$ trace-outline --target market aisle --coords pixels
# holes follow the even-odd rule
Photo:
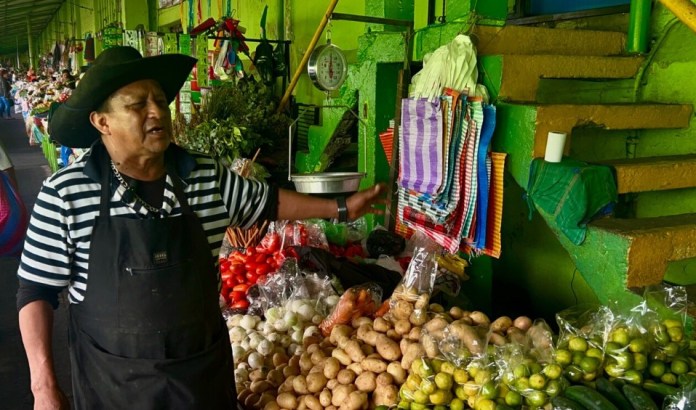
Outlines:
[[[16,306],[17,274],[18,260],[14,258],[0,258],[0,408],[8,410],[24,410],[33,408],[33,399],[30,391],[28,366],[19,331]],[[39,146],[29,147],[22,120],[0,120],[0,137],[14,165],[19,185],[20,193],[28,209],[33,207],[36,197],[44,179],[50,175],[50,170]],[[70,367],[67,352],[67,305],[61,302],[61,306],[56,313],[54,324],[54,354],[56,362],[56,370],[59,382],[70,398]],[[22,118],[18,114],[14,118]]]

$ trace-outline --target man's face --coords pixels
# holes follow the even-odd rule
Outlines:
[[[103,113],[106,127],[102,137],[109,151],[116,150],[127,158],[132,157],[155,157],[161,155],[167,148],[170,143],[172,135],[172,122],[167,99],[158,82],[151,80],[141,80],[122,87],[109,97],[107,112]]]
[[[68,73],[62,73],[62,79],[65,81],[69,80],[68,79]]]

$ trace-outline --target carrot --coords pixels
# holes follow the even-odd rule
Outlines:
[[[390,307],[390,299],[386,299],[373,315],[376,317],[381,317],[383,316],[389,311]]]

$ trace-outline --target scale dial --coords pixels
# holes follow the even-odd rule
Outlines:
[[[324,91],[332,91],[338,89],[343,83],[347,76],[347,64],[345,55],[340,48],[330,43],[315,48],[308,61],[307,68],[310,78],[316,87]]]

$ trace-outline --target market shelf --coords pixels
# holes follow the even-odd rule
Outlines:
[[[696,187],[696,153],[691,155],[651,157],[608,161],[602,163],[613,167],[616,173],[617,189],[619,194],[689,188]]]
[[[635,76],[644,60],[644,57],[625,57],[550,55],[492,55],[480,57],[479,62],[483,82],[487,87],[492,96],[505,101],[529,102],[537,100],[537,94],[541,79],[626,79]]]
[[[601,219],[592,223],[588,232],[589,245],[594,242],[596,255],[600,255],[607,261],[620,261],[612,267],[607,265],[607,274],[616,274],[625,273],[625,285],[630,288],[642,287],[661,283],[669,262],[688,259],[696,257],[696,213],[648,218],[629,219],[609,218]]]

